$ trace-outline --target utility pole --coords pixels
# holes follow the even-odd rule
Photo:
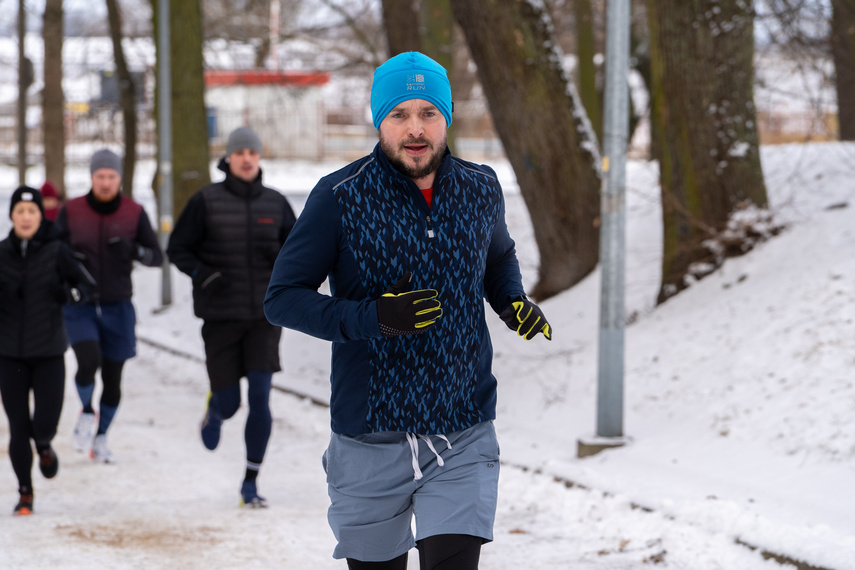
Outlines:
[[[620,446],[625,443],[623,428],[624,363],[625,233],[625,186],[626,152],[628,143],[629,99],[628,79],[630,26],[630,0],[610,0],[608,4],[603,156],[603,181],[601,193],[601,286],[596,439],[578,442],[578,457],[591,455],[608,448]]]
[[[158,234],[161,247],[164,253],[164,260],[162,266],[162,309],[172,304],[171,265],[165,253],[173,227],[173,174],[172,151],[172,124],[170,30],[170,9],[169,0],[158,0],[158,31],[157,46],[158,68],[157,86],[158,92],[158,127],[159,217]]]

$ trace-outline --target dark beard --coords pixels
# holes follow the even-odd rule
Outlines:
[[[445,141],[442,142],[442,151],[437,151],[429,142],[422,139],[417,139],[406,142],[409,144],[424,144],[428,145],[431,151],[425,163],[409,166],[394,152],[402,150],[402,144],[397,149],[391,144],[381,138],[380,143],[381,149],[387,157],[392,166],[404,175],[414,180],[422,178],[438,170],[443,158],[445,147]]]

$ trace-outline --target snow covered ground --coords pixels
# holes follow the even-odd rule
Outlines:
[[[763,161],[772,209],[787,231],[655,308],[660,255],[660,213],[655,165],[635,161],[629,164],[627,218],[627,313],[636,317],[626,330],[625,446],[578,460],[576,441],[593,435],[596,415],[599,274],[541,305],[556,330],[554,342],[522,342],[496,317],[491,320],[499,393],[498,428],[503,460],[495,541],[483,548],[482,568],[638,569],[656,567],[693,570],[781,568],[764,551],[826,569],[855,569],[855,255],[855,144],[816,144],[764,148]],[[47,481],[34,470],[35,516],[0,516],[0,568],[173,568],[192,569],[241,568],[334,569],[346,566],[330,557],[334,542],[325,517],[328,502],[320,458],[329,435],[328,410],[307,400],[274,390],[274,432],[259,484],[272,507],[255,511],[237,508],[243,465],[242,427],[246,409],[225,426],[219,450],[204,450],[197,434],[207,390],[199,321],[192,316],[189,279],[173,270],[173,305],[160,312],[161,271],[141,268],[135,272],[140,354],[126,365],[123,402],[110,436],[117,465],[96,465],[71,449],[70,434],[80,406],[73,386],[74,356],[67,352],[66,404],[55,444],[62,464],[57,478]],[[328,396],[329,348],[326,343],[285,330],[281,347],[284,370],[273,382],[321,400]],[[534,284],[538,262],[530,222],[507,163],[497,163],[507,194],[509,219],[528,287]],[[299,211],[312,184],[338,164],[263,163],[267,183],[284,190]],[[17,486],[4,446],[0,453],[0,511],[14,507]],[[136,185],[139,199],[154,213],[148,186],[152,165],[141,164]],[[16,181],[14,170],[0,169],[0,205],[6,204]],[[86,171],[69,174],[79,193],[86,191]],[[7,425],[0,421],[0,441],[7,439]],[[0,234],[9,230],[2,215]]]

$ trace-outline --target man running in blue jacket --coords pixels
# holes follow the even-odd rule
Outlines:
[[[275,264],[264,305],[269,322],[332,341],[331,441],[323,457],[331,500],[328,519],[338,542],[333,557],[347,559],[349,569],[406,569],[408,550],[417,545],[422,568],[476,569],[482,543],[492,540],[499,470],[499,449],[492,421],[495,417],[496,381],[491,372],[492,352],[483,298],[516,333],[530,341],[538,332],[551,339],[551,328],[539,308],[525,297],[515,247],[506,227],[502,189],[492,168],[456,159],[446,147],[447,129],[452,121],[451,91],[445,68],[423,54],[411,52],[392,57],[375,71],[371,95],[372,119],[381,139],[371,154],[318,181]],[[317,292],[328,277],[331,296]],[[416,537],[410,530],[415,515]]]

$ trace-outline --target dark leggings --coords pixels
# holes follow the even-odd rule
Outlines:
[[[477,570],[479,563],[481,546],[484,540],[479,537],[459,534],[445,534],[432,536],[417,542],[421,570]],[[347,561],[349,570],[407,570],[407,552],[393,560],[381,562],[364,562],[348,558]]]
[[[247,396],[249,407],[249,411],[246,421],[244,434],[247,462],[258,464],[263,462],[272,429],[272,417],[269,404],[272,372],[248,371],[246,375],[248,382]],[[215,419],[223,420],[230,419],[239,409],[241,401],[241,392],[239,383],[227,388],[212,392],[209,407]]]
[[[0,393],[9,424],[10,439],[9,444],[9,454],[20,488],[32,489],[32,479],[31,475],[33,455],[30,439],[34,440],[38,451],[48,448],[56,433],[63,403],[65,371],[64,360],[62,356],[37,359],[12,359],[0,356]],[[31,390],[33,394],[34,407],[31,415],[29,400]]]
[[[76,384],[81,387],[91,386],[95,381],[95,375],[99,367],[102,369],[101,373],[103,388],[100,402],[101,406],[118,407],[121,399],[121,377],[124,361],[114,361],[102,358],[101,350],[98,341],[88,340],[77,343],[72,346],[76,356],[78,367],[75,377]],[[88,405],[84,401],[84,406]]]

